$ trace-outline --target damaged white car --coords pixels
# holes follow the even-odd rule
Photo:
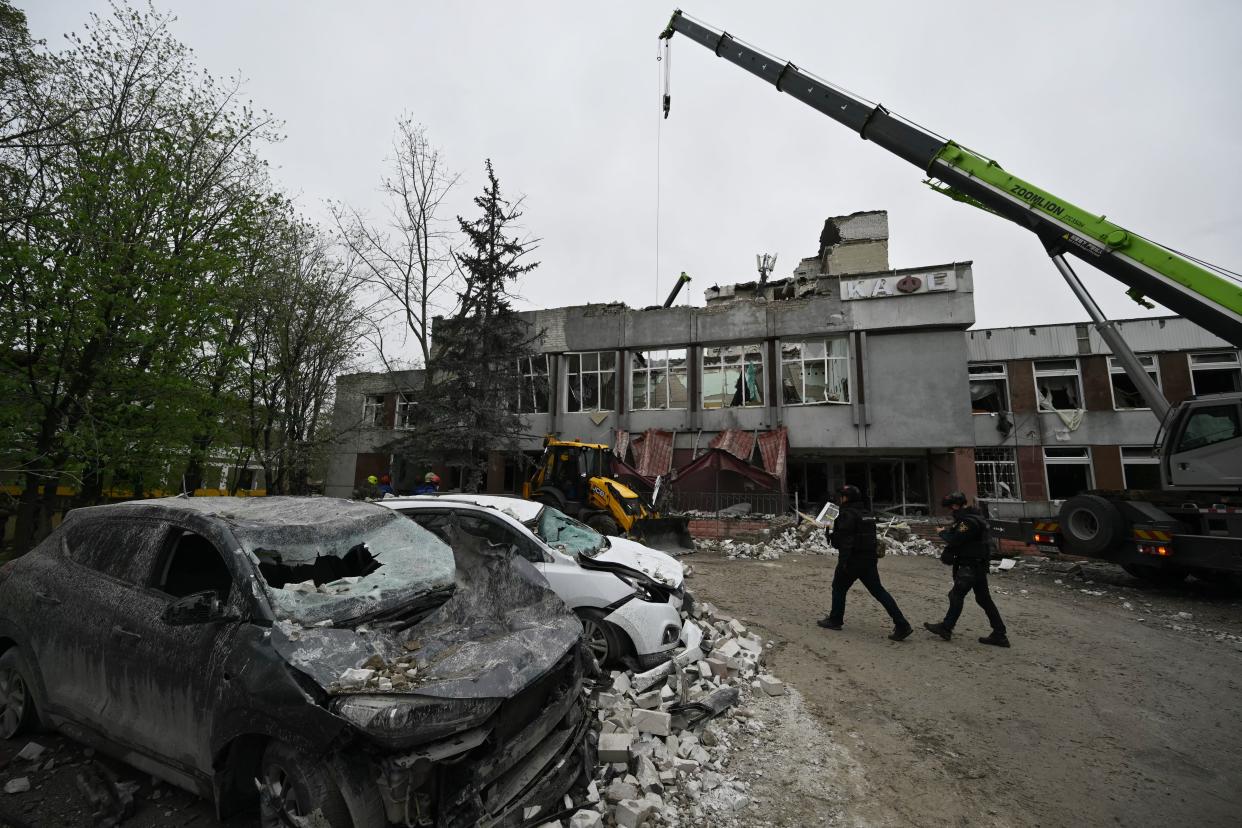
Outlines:
[[[605,536],[552,507],[518,498],[454,493],[441,495],[386,498],[380,504],[406,515],[425,528],[442,536],[449,527],[510,550],[532,563],[582,621],[592,651],[601,664],[629,663],[638,669],[647,669],[669,659],[681,636],[682,624],[679,612],[685,599],[682,565],[671,556],[628,539]]]
[[[567,792],[589,780],[595,756],[582,682],[594,663],[585,653],[579,623],[529,562],[464,535],[451,545],[379,505],[331,499],[275,498],[174,498],[77,509],[37,549],[0,569],[0,734],[9,739],[41,722],[215,802],[220,818],[257,805],[264,825],[382,826],[386,825],[509,826],[561,809]]]

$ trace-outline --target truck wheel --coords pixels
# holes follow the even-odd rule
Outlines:
[[[15,645],[0,655],[0,738],[9,739],[37,728],[38,722],[34,699],[30,687],[29,672]]]
[[[587,520],[587,525],[604,535],[616,536],[620,534],[620,530],[616,522],[611,516],[604,514],[597,514]]]
[[[1119,511],[1109,500],[1096,495],[1084,494],[1072,497],[1063,504],[1059,514],[1059,521],[1067,552],[1094,557],[1106,557],[1116,550],[1124,536],[1124,522]]]
[[[333,828],[349,828],[353,823],[343,797],[324,765],[281,742],[272,742],[264,752],[260,769],[260,816],[262,828],[281,828],[285,826],[310,824]]]
[[[1122,565],[1123,570],[1134,577],[1152,584],[1163,586],[1172,586],[1182,582],[1187,576],[1187,571],[1180,568],[1127,563]]]

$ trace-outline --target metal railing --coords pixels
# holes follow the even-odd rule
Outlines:
[[[764,515],[783,514],[791,508],[792,502],[790,494],[776,492],[748,493],[693,492],[674,491],[669,493],[668,500],[664,507],[665,511],[675,513],[695,512],[712,514],[718,516],[732,516],[743,517],[749,514]],[[742,510],[742,504],[748,505],[749,509]]]

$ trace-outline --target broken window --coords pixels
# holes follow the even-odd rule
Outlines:
[[[702,367],[702,405],[704,409],[760,406],[764,404],[764,380],[762,344],[753,344],[707,347],[703,348]]]
[[[615,398],[615,352],[611,351],[566,353],[567,412],[613,411]]]
[[[846,337],[797,341],[782,341],[781,346],[781,374],[783,403],[787,405],[833,403],[849,403],[849,349]]]
[[[382,427],[383,423],[384,395],[368,395],[364,397],[364,404],[362,418],[362,427]]]
[[[688,395],[687,353],[685,349],[637,351],[632,353],[631,382],[631,410],[687,409]]]
[[[206,591],[214,592],[222,603],[228,600],[233,584],[232,576],[218,549],[207,539],[193,532],[176,530],[170,540],[168,549],[157,571],[156,588],[175,599]]]
[[[413,428],[415,424],[416,410],[417,403],[410,397],[403,393],[399,396],[396,404],[395,419],[395,428],[400,429],[408,429]]]
[[[1238,437],[1240,432],[1238,408],[1232,404],[1205,407],[1195,410],[1191,415],[1183,431],[1177,447],[1178,453],[1211,445]]]
[[[1010,411],[1006,365],[1002,363],[968,365],[970,395],[972,413],[997,413]]]
[[[1050,500],[1065,500],[1094,487],[1089,449],[1085,447],[1044,447],[1046,477],[1048,485],[1048,496]]]
[[[1149,407],[1136,386],[1127,374],[1119,360],[1115,357],[1109,357],[1109,366],[1114,406],[1115,410],[1145,409]],[[1136,357],[1149,376],[1159,389],[1160,384],[1155,355],[1140,355]]]
[[[1013,500],[1019,498],[1019,494],[1015,450],[1010,447],[977,447],[975,451],[975,464],[978,497],[994,500]]]
[[[1217,351],[1189,355],[1193,393],[1197,395],[1237,392],[1242,390],[1242,372],[1237,351]]]
[[[385,513],[333,524],[316,525],[313,531],[304,531],[304,527],[278,525],[259,529],[251,527],[235,528],[243,547],[255,560],[278,619],[291,619],[305,626],[327,621],[344,622],[418,603],[431,593],[442,596],[454,588],[455,564],[451,549],[432,534],[397,513],[381,510]]]
[[[520,358],[518,364],[520,383],[517,409],[519,413],[550,413],[549,356],[544,354]]]
[[[1039,411],[1076,410],[1082,409],[1082,396],[1077,359],[1063,359],[1061,360],[1035,360],[1034,372]]]
[[[1159,458],[1153,454],[1152,446],[1122,446],[1121,457],[1125,489],[1156,491],[1161,489],[1159,466]]]

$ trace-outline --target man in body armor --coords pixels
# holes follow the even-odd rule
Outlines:
[[[989,592],[987,580],[990,553],[988,540],[991,530],[986,520],[978,510],[968,506],[966,496],[960,492],[951,492],[941,502],[952,510],[953,522],[938,534],[947,546],[941,561],[951,564],[953,569],[953,585],[949,593],[949,608],[942,623],[924,623],[926,629],[947,641],[951,639],[953,630],[963,608],[966,594],[973,591],[977,602],[987,615],[992,631],[989,636],[979,638],[980,643],[1004,647],[1010,646],[1005,625]]]
[[[894,629],[889,638],[895,641],[902,641],[911,634],[912,628],[893,598],[882,585],[878,571],[878,546],[875,517],[861,509],[862,499],[861,492],[856,486],[846,485],[839,490],[837,498],[840,510],[829,535],[829,540],[838,551],[838,560],[832,582],[832,604],[828,616],[816,622],[825,629],[842,630],[847,591],[857,581],[861,581],[868,591],[884,608],[894,622]]]

